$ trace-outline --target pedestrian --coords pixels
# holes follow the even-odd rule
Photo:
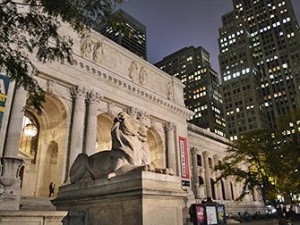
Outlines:
[[[51,195],[54,194],[55,186],[52,181],[49,185],[49,197],[53,196]]]
[[[292,205],[291,205],[288,212],[287,213],[287,219],[291,220],[292,222],[296,213],[294,210]]]

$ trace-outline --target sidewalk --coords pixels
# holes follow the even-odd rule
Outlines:
[[[279,224],[278,219],[266,219],[264,220],[255,220],[248,222],[240,222],[242,223],[228,221],[227,225],[238,225],[236,224],[243,225],[277,225]],[[294,220],[293,225],[300,225],[300,221],[295,221]]]
[[[228,223],[226,224],[231,225],[235,224],[244,225],[278,225],[278,220],[276,219],[269,219],[263,220],[264,219],[260,220],[255,220],[247,222],[243,222],[239,223],[228,221]]]

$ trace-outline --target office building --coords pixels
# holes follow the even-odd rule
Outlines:
[[[218,89],[218,75],[211,67],[209,53],[204,48],[200,47],[196,48],[192,46],[190,47],[186,47],[166,57],[161,61],[155,64],[158,67],[169,74],[180,79],[185,86],[184,91],[184,97],[186,106],[196,114],[188,121],[200,127],[208,130],[221,136],[224,136],[225,124],[222,109],[222,102],[221,95]]]
[[[222,85],[222,92],[224,103],[224,110],[227,129],[227,137],[233,140],[237,139],[240,134],[256,129],[276,127],[276,118],[300,107],[299,66],[300,68],[300,36],[299,27],[290,0],[233,0],[234,10],[228,13],[222,17],[222,26],[219,30],[219,45],[220,53],[219,57]]]
[[[146,27],[127,13],[121,9],[116,12],[116,18],[118,18],[118,23],[121,23],[121,26],[114,28],[105,24],[102,24],[94,29],[101,33],[103,35],[107,37],[135,54],[146,60],[147,58],[146,32]]]

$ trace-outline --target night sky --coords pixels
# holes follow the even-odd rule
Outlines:
[[[153,64],[161,60],[166,56],[182,48],[192,46],[196,47],[201,46],[210,53],[212,68],[219,73],[218,56],[219,52],[218,45],[218,30],[221,26],[221,16],[229,12],[233,9],[232,0],[125,0],[121,7],[124,10],[147,27],[147,53],[148,61]],[[300,23],[300,0],[292,0],[295,12],[298,18],[298,22]]]

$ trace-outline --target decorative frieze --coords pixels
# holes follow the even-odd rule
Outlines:
[[[139,71],[139,65],[134,61],[131,65],[129,70],[128,68],[128,75],[133,81],[135,78],[135,82],[133,83],[123,79],[108,71],[104,72],[99,70],[97,65],[89,65],[87,70],[86,63],[83,59],[77,58],[73,62],[73,67],[75,66],[79,69],[84,71],[90,73],[92,76],[110,83],[115,86],[118,86],[115,88],[121,88],[125,90],[129,91],[133,94],[151,101],[158,105],[166,108],[181,115],[186,118],[190,118],[192,116],[192,112],[182,106],[179,106],[172,102],[172,96],[174,97],[173,87],[170,82],[170,87],[167,94],[166,98],[150,91],[146,89],[138,84],[146,84],[148,77],[147,69],[145,67],[141,67]]]
[[[128,70],[129,72],[129,74],[128,74],[130,78],[133,82],[138,83],[142,85],[145,84],[146,80],[148,75],[145,67],[141,66],[135,61],[133,61],[130,66]]]
[[[81,39],[80,48],[80,53],[82,57],[89,59],[97,63],[101,63],[102,62],[104,57],[103,40],[100,40],[100,41],[88,35],[88,36],[85,37]]]

